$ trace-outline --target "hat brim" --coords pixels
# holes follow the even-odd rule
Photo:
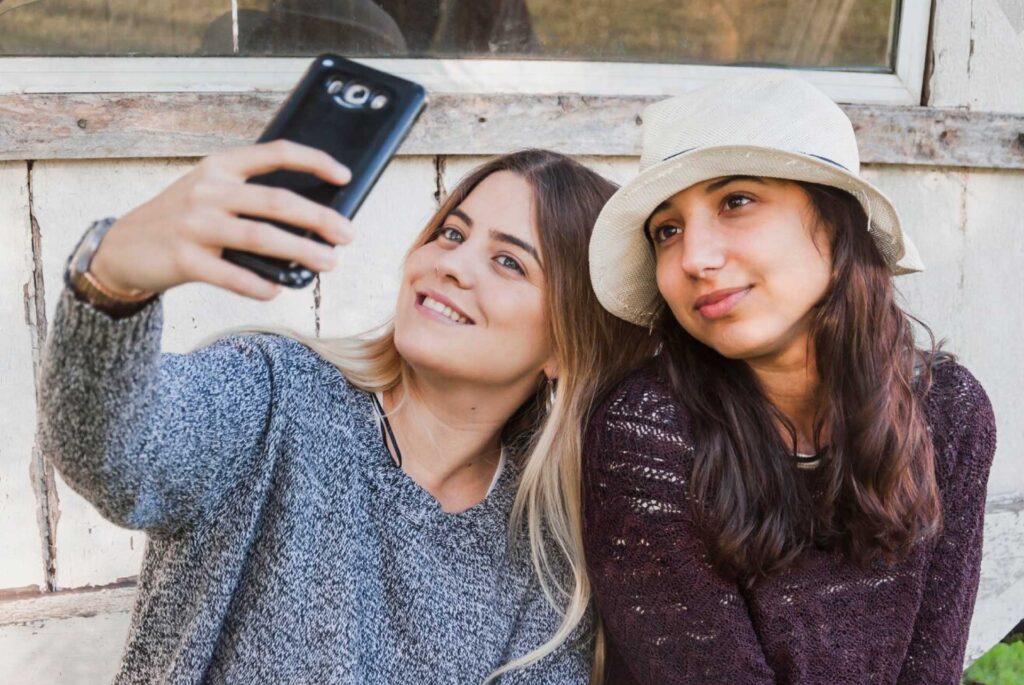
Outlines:
[[[676,193],[698,183],[725,176],[746,175],[816,183],[845,190],[855,197],[865,209],[873,239],[895,275],[920,271],[924,268],[915,246],[902,232],[898,213],[886,196],[869,183],[836,164],[813,156],[757,146],[718,146],[688,151],[653,165],[628,182],[611,197],[599,215],[591,239],[589,253],[592,284],[600,302],[611,313],[632,323],[649,326],[660,309],[660,299],[655,280],[655,259],[649,243],[643,234],[643,226],[656,207]]]

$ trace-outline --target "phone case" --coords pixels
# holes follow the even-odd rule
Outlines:
[[[261,143],[283,138],[326,151],[352,171],[352,181],[341,187],[325,182],[310,174],[292,171],[278,171],[250,178],[248,182],[289,189],[311,200],[333,208],[344,216],[352,219],[426,105],[426,92],[421,85],[332,54],[318,56],[257,141]],[[285,286],[300,288],[309,284],[317,274],[300,264],[226,248],[222,257]],[[325,240],[311,231],[264,218],[246,217],[272,224],[280,228],[327,244]]]

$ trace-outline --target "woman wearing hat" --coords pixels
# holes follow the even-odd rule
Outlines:
[[[615,194],[600,215],[591,242],[591,277],[600,302],[617,317],[656,330],[663,347],[656,359],[617,387],[594,413],[584,452],[585,547],[604,634],[607,683],[958,683],[978,580],[986,483],[995,445],[994,419],[987,396],[977,380],[947,354],[915,347],[910,317],[896,305],[892,276],[923,268],[887,197],[859,177],[859,158],[851,123],[829,98],[798,78],[754,76],[726,81],[647,108],[641,174]]]

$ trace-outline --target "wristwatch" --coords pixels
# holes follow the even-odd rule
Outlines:
[[[78,299],[115,318],[124,318],[142,310],[150,302],[158,296],[153,293],[139,290],[127,291],[119,291],[103,284],[90,272],[92,260],[103,238],[112,225],[116,222],[116,218],[109,217],[94,222],[85,233],[69,258],[65,272],[65,283]]]

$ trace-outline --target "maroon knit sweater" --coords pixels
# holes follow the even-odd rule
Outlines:
[[[688,486],[693,466],[693,447],[688,417],[653,369],[645,369],[629,377],[602,403],[590,424],[584,454],[585,544],[597,605],[606,629],[608,650],[606,681],[609,685],[746,684],[826,685],[884,683],[942,685],[959,683],[968,632],[978,583],[987,479],[995,447],[995,426],[990,402],[977,380],[963,367],[951,361],[938,366],[923,408],[933,436],[944,523],[942,534],[893,565],[876,564],[866,568],[849,563],[840,553],[816,550],[803,554],[793,566],[747,590],[713,571],[691,515]]]

